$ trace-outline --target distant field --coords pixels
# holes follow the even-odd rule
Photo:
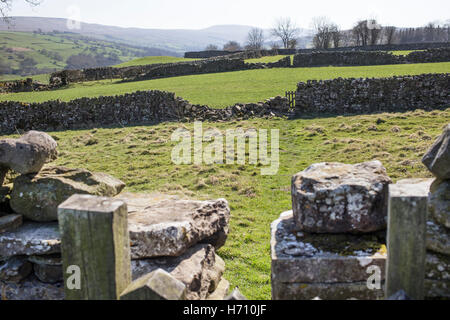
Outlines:
[[[200,60],[198,59],[191,59],[178,57],[162,56],[156,56],[154,57],[147,57],[135,59],[115,66],[116,67],[122,67],[137,66],[154,64],[169,63],[191,61]]]
[[[284,68],[253,70],[177,77],[136,82],[121,83],[117,81],[108,80],[96,82],[90,82],[71,85],[67,88],[54,91],[29,93],[25,92],[20,93],[0,95],[0,101],[11,100],[26,102],[40,102],[59,99],[65,101],[83,97],[109,96],[154,89],[173,92],[195,104],[205,104],[216,108],[224,107],[238,103],[244,103],[257,102],[278,95],[284,95],[286,90],[295,90],[298,82],[310,80],[321,80],[338,78],[383,77],[429,73],[450,73],[450,62],[444,63],[407,64],[397,65],[342,67],[298,68]]]
[[[118,63],[129,61],[145,54],[146,50],[118,43],[99,40],[94,40],[74,34],[64,34],[60,33],[52,35],[22,32],[8,32],[2,31],[0,34],[0,64],[5,64],[9,67],[15,70],[21,70],[20,63],[27,58],[32,58],[37,63],[33,68],[45,70],[43,73],[47,73],[55,69],[60,70],[66,67],[66,61],[70,56],[78,54],[100,55],[106,57],[113,55],[119,59]],[[21,78],[21,74],[8,74],[6,75],[0,75],[0,81]]]

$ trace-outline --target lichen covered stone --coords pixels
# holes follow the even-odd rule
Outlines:
[[[444,180],[450,180],[450,123],[444,129],[442,134],[431,147],[428,151],[424,156],[422,160],[423,164],[439,179]]]
[[[178,256],[197,243],[209,243],[218,248],[224,244],[228,231],[228,227],[230,216],[230,210],[227,201],[223,199],[212,201],[176,200],[166,200],[151,204],[144,208],[138,208],[134,211],[129,209],[129,214],[128,218],[131,244],[131,254],[133,259],[139,259],[163,256]],[[218,238],[223,240],[217,242]],[[122,200],[127,202],[127,198]]]
[[[62,167],[47,167],[35,175],[22,175],[15,179],[10,202],[12,209],[17,213],[22,214],[30,220],[42,222],[57,221],[57,209],[60,204],[75,194],[87,194],[101,196],[113,197],[122,191],[125,186],[123,182],[105,173],[94,173],[84,169],[73,169]]]
[[[338,163],[322,163],[314,164],[305,170],[293,176],[292,181],[292,204],[295,221],[298,227],[303,231],[315,233],[367,233],[381,230],[386,228],[388,186],[391,181],[387,174],[385,169],[379,161],[374,161],[353,165]]]

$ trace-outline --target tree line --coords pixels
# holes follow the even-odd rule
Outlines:
[[[383,26],[375,19],[364,19],[358,20],[350,30],[343,30],[335,23],[326,17],[314,17],[311,23],[311,27],[313,31],[312,46],[317,49],[327,49],[331,48],[390,44],[398,44],[432,42],[446,42],[450,41],[450,18],[446,23],[430,22],[425,27],[411,28],[398,28],[394,26]],[[301,30],[291,18],[278,18],[270,31],[270,36],[278,40],[270,43],[269,47],[272,49],[284,48],[285,49],[294,49],[299,47],[299,39]],[[267,39],[263,30],[259,28],[253,28],[248,32],[246,43],[242,45],[236,41],[228,41],[221,50],[228,51],[253,50],[259,50],[267,48]],[[219,50],[219,46],[210,44],[206,48],[206,50]]]

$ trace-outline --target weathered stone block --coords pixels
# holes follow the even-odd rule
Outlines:
[[[368,289],[366,282],[360,282],[358,283],[327,283],[323,284],[299,283],[278,283],[272,284],[272,300],[312,300],[316,298],[323,300],[379,300],[384,299],[384,293],[383,286],[379,291],[378,289],[372,290]]]
[[[425,297],[429,299],[449,299],[450,297],[450,281],[446,281],[436,280],[425,279]]]
[[[21,282],[16,284],[8,283],[2,283],[0,280],[0,295],[3,300],[64,300],[64,289],[62,283],[54,284],[46,284],[40,281],[33,276]]]
[[[444,129],[442,134],[436,141],[424,156],[422,161],[427,168],[438,178],[442,180],[450,180],[450,123]]]
[[[222,268],[221,264],[217,265],[216,261],[220,261],[215,253],[214,246],[203,244],[199,244],[187,250],[183,255],[176,257],[154,258],[153,259],[137,260],[132,260],[132,273],[133,279],[137,279],[157,269],[161,268],[186,285],[187,289],[186,299],[190,300],[203,300],[207,298],[208,294],[216,289],[212,284],[218,285],[222,274],[218,269]]]
[[[128,218],[131,243],[131,254],[133,259],[138,259],[162,256],[179,256],[194,244],[207,241],[213,238],[217,235],[221,238],[226,238],[230,216],[230,210],[227,201],[223,199],[213,201],[169,200],[162,201],[148,206],[144,209],[140,209],[130,212]],[[225,241],[211,241],[211,243],[217,247],[223,245]]]
[[[186,286],[181,282],[162,269],[157,269],[149,274],[138,279],[131,283],[121,295],[120,300],[185,300],[186,296]]]
[[[0,281],[4,281],[10,283],[17,283],[21,281],[27,277],[32,271],[32,265],[28,261],[26,257],[13,257],[4,261],[0,261]]]
[[[429,250],[441,254],[450,255],[450,231],[446,228],[441,226],[431,219],[427,220],[427,227],[426,248]]]
[[[224,300],[224,299],[228,294],[230,288],[230,284],[226,279],[222,278],[219,283],[215,291],[208,296],[207,300],[216,300],[214,301]]]
[[[4,167],[15,171],[22,174],[36,173],[40,171],[44,164],[57,158],[57,144],[55,140],[46,133],[35,131],[30,131],[18,139],[8,139],[0,140],[0,167]]]
[[[92,195],[112,197],[118,194],[126,186],[123,182],[109,175],[102,173],[93,173],[83,169],[71,169],[63,167],[47,167],[36,175],[22,175],[15,179],[10,204],[13,210],[17,213],[22,214],[30,220],[42,222],[57,221],[57,207],[71,196],[75,194],[88,194]]]
[[[272,223],[271,233],[272,283],[352,283],[365,281],[370,277],[369,267],[376,266],[381,270],[381,280],[384,280],[384,270],[386,258],[385,246],[381,240],[384,235],[350,235],[346,234],[336,235],[308,234],[300,231],[295,224],[292,210],[282,214],[280,218]]]
[[[58,223],[45,223],[25,222],[24,224],[15,230],[3,233],[0,234],[0,256],[7,257],[22,255],[42,255],[56,253],[60,252],[60,244],[61,244],[58,227]]]
[[[426,271],[425,275],[426,279],[437,280],[450,281],[450,257],[446,255],[437,254],[432,252],[428,252],[426,258]]]
[[[45,283],[58,283],[63,281],[63,271],[62,260],[59,254],[58,255],[36,256],[31,256],[27,259],[33,263],[33,267],[35,276],[41,281]]]
[[[320,233],[366,233],[381,230],[386,227],[387,207],[387,188],[391,180],[387,175],[385,169],[379,161],[373,161],[354,165],[338,163],[322,163],[314,164],[305,170],[293,176],[292,181],[292,202],[295,221],[300,229],[307,232]]]
[[[23,221],[23,216],[21,215],[12,214],[10,215],[0,216],[0,233],[13,230],[16,229],[22,225]]]
[[[445,228],[450,229],[450,180],[442,181],[436,180],[431,187],[431,191],[429,197],[428,205],[429,209],[429,213],[434,220],[441,225],[447,227]]]

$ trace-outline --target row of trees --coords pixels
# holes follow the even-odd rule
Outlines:
[[[404,29],[393,26],[383,26],[378,23],[376,19],[366,19],[357,21],[351,30],[343,30],[335,23],[326,17],[315,17],[312,21],[311,26],[314,32],[312,42],[315,49],[324,49],[341,47],[346,46],[362,46],[382,44],[395,44],[429,42],[445,42],[450,40],[450,20],[443,24],[433,23],[429,23],[424,27],[418,28]],[[271,48],[279,48],[279,42],[285,49],[297,48],[300,31],[294,21],[289,18],[279,18],[270,31],[270,35],[279,40],[271,44]],[[229,51],[248,50],[258,50],[264,48],[266,40],[263,29],[254,28],[249,31],[245,45],[241,46],[237,41],[230,41],[223,46],[223,50]],[[214,45],[209,45],[205,50],[218,50],[219,48]]]

